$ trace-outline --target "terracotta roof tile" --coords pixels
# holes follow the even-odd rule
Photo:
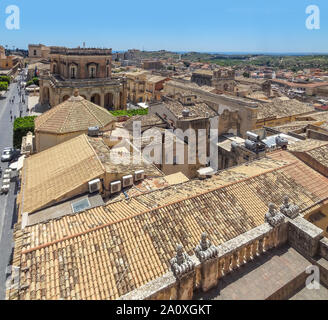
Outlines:
[[[166,193],[156,191],[150,194],[136,197],[129,202],[123,201],[106,205],[106,209],[91,210],[72,216],[64,217],[58,220],[26,228],[24,232],[26,236],[25,242],[30,242],[29,251],[16,245],[14,256],[18,255],[19,250],[23,251],[19,256],[22,276],[21,285],[30,285],[27,289],[19,291],[19,299],[37,299],[42,284],[42,296],[49,299],[54,297],[58,298],[99,299],[103,297],[114,299],[161,276],[169,270],[169,260],[174,255],[176,243],[182,243],[188,253],[192,253],[194,247],[199,241],[201,233],[206,231],[214,244],[218,245],[235,237],[264,223],[264,217],[269,201],[280,205],[285,194],[289,195],[292,201],[304,209],[323,199],[328,197],[328,180],[286,152],[281,154],[276,153],[272,156],[286,161],[265,159],[257,162],[258,172],[252,174],[247,169],[250,165],[244,165],[242,170],[234,169],[238,177],[234,182],[232,169],[223,172],[209,180],[185,183],[181,185],[168,188]],[[73,232],[67,229],[68,222],[74,220],[79,222],[79,228]],[[105,224],[89,229],[90,224],[97,225],[104,215]],[[62,239],[57,232],[62,228],[67,237]],[[24,277],[22,269],[27,265],[29,277]],[[152,207],[156,192],[158,198],[156,205],[161,207]],[[45,235],[44,241],[40,242],[40,233]],[[124,210],[130,206],[134,208],[131,212]],[[49,265],[44,261],[49,256]],[[44,276],[41,282],[40,269]],[[173,198],[173,193],[179,195]]]
[[[22,204],[21,212],[31,212],[40,209],[54,201],[58,201],[63,196],[67,193],[99,176],[105,172],[94,151],[90,145],[85,135],[81,135],[66,142],[58,145],[43,152],[34,155],[26,159],[24,163],[22,181]]]
[[[112,116],[107,110],[87,100],[80,96],[77,97],[73,96],[72,97],[41,115],[35,119],[35,131],[61,134],[79,131],[86,131],[90,127],[98,126],[100,128],[106,127],[109,124],[116,121],[116,117]]]

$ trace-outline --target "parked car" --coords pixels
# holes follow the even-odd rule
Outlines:
[[[5,148],[2,153],[1,160],[1,162],[8,162],[12,161],[15,156],[15,150],[12,148]]]

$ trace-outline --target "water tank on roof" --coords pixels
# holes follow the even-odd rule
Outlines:
[[[182,116],[186,118],[190,116],[190,110],[186,109],[182,111]]]
[[[245,147],[249,150],[255,152],[256,150],[257,143],[253,141],[249,140],[246,140],[245,143]]]
[[[88,130],[88,135],[91,137],[97,137],[99,134],[99,127],[89,127]]]
[[[236,151],[238,147],[238,143],[236,142],[232,142],[231,145],[231,151],[234,152]]]
[[[283,149],[287,149],[288,145],[288,140],[280,136],[277,136],[276,139],[276,145],[282,148]]]
[[[246,133],[248,140],[256,142],[261,140],[260,139],[259,135],[255,134],[256,133],[250,132],[249,131]]]

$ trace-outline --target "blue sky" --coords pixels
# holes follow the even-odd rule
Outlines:
[[[49,45],[60,45],[72,47],[81,46],[85,40],[87,47],[109,47],[115,50],[124,50],[130,48],[153,50],[163,49],[181,51],[244,52],[328,52],[328,0],[223,0],[165,0],[161,1],[151,0],[95,0],[91,1],[63,0],[0,0],[0,44],[25,48],[30,43],[43,43]],[[312,4],[319,5],[321,16],[320,30],[307,30],[305,26],[306,15],[305,10],[307,6]],[[6,14],[6,6],[16,4],[21,9],[20,30],[7,30],[5,26]]]

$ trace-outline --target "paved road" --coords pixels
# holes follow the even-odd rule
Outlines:
[[[6,273],[7,267],[10,263],[13,245],[13,227],[17,219],[15,203],[17,191],[15,183],[12,183],[9,193],[6,195],[0,195],[0,300],[5,299],[5,291]],[[12,83],[5,96],[0,98],[0,152],[2,153],[3,148],[8,147],[12,147],[13,143],[13,125],[14,117],[20,117],[20,110],[22,110],[22,116],[26,116],[26,106],[19,102],[18,87],[16,83]],[[8,163],[0,163],[3,170],[8,167]],[[10,103],[11,98],[15,96],[14,104]],[[10,119],[10,109],[12,112],[13,120]]]

